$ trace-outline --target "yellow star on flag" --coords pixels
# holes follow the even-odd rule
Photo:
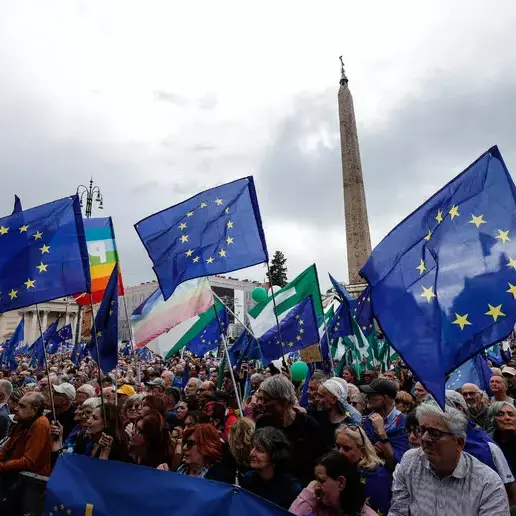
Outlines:
[[[187,228],[187,224],[186,223],[182,223],[179,225],[179,229],[182,230]]]
[[[365,485],[366,483],[366,479],[365,477],[361,477],[360,480],[361,483]]]
[[[470,224],[474,224],[477,228],[479,228],[481,224],[486,224],[486,221],[483,220],[483,215],[476,216],[472,214],[472,218],[469,222]]]
[[[491,304],[488,304],[489,310],[485,314],[485,315],[489,315],[493,317],[494,321],[497,321],[497,318],[505,315],[501,310],[502,306],[501,304],[496,306],[492,306]]]
[[[429,228],[427,236],[424,237],[424,240],[429,241],[431,237],[432,233],[432,232]]]
[[[300,328],[299,331],[300,334],[303,334],[304,333],[304,329],[302,328]]]
[[[187,257],[190,257],[193,253],[194,251],[191,249],[190,249],[185,253]]]
[[[507,266],[512,267],[516,270],[516,259],[509,258],[509,264],[508,262]]]
[[[208,205],[207,203],[203,201],[202,203],[201,201],[200,207],[201,209],[207,207]]]
[[[8,227],[0,226],[0,235],[3,235],[8,233],[9,229]]]
[[[97,338],[102,336],[102,332],[101,331],[97,331],[96,335],[97,337]]]
[[[454,217],[459,216],[459,210],[458,206],[454,205],[449,211],[452,221]]]
[[[207,263],[210,264],[214,262],[214,258],[210,256],[207,260]]]
[[[43,272],[47,272],[47,270],[48,264],[43,264],[45,263],[41,262],[40,265],[36,266],[40,273]]]
[[[234,239],[235,238],[227,236],[229,237],[226,238],[226,243],[229,245],[234,243]]]
[[[433,291],[433,286],[431,286],[427,288],[423,286],[422,285],[423,293],[419,295],[421,296],[419,297],[425,297],[429,303],[431,302],[432,298],[433,298],[437,297],[435,293]]]
[[[187,213],[187,217],[192,217],[194,215],[194,211],[191,211]]]
[[[509,232],[508,230],[506,231],[498,230],[498,235],[494,238],[501,240],[504,244],[508,241],[510,241],[509,235],[508,237]]]
[[[422,258],[420,264],[418,267],[415,268],[420,271],[420,275],[422,275],[426,270],[425,262]]]
[[[509,288],[506,292],[511,293],[513,296],[515,300],[516,298],[516,286],[515,286],[508,282]]]
[[[113,310],[109,310],[109,315],[112,315],[113,314]]]
[[[27,289],[36,287],[35,286],[35,280],[31,280],[30,278],[23,284],[25,284]]]
[[[17,295],[18,291],[13,289],[12,289],[10,293],[9,291],[9,295],[12,301],[15,298],[17,298]]]
[[[33,236],[35,240],[41,239],[43,235],[44,234],[38,231],[33,235]]]
[[[466,325],[472,325],[472,323],[468,321],[468,314],[460,315],[457,313],[455,313],[456,317],[455,321],[452,322],[452,324],[456,324],[459,325],[461,330],[463,330]]]
[[[234,225],[232,221],[228,221],[227,226],[229,228],[233,228],[233,224]]]
[[[301,341],[302,339],[300,335],[297,335],[296,338],[297,341]]]
[[[219,198],[218,197],[215,201],[215,203],[219,206],[223,204],[223,200]]]
[[[226,255],[226,251],[223,249],[222,248],[219,252],[219,254],[221,257],[225,257]]]
[[[27,231],[29,227],[28,225],[24,225],[19,228],[20,233],[24,232],[28,232]]]
[[[193,258],[193,263],[198,263],[199,261],[199,256],[197,256]]]
[[[228,214],[230,213],[230,208],[228,207],[225,208],[225,213]]]
[[[294,342],[291,341],[287,343],[287,346],[290,347],[294,347]]]
[[[439,224],[440,223],[443,221],[443,215],[441,210],[438,210],[438,212],[435,218]]]
[[[303,320],[299,318],[298,324],[301,326],[305,323],[304,322]]]
[[[181,242],[184,243],[188,242],[189,240],[189,239],[188,235],[182,235],[181,238]]]
[[[50,248],[51,247],[44,244],[43,245],[39,250],[40,250],[42,254],[47,253],[49,253]]]

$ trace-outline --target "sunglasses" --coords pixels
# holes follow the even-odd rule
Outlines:
[[[364,448],[365,446],[365,441],[363,432],[362,428],[358,425],[352,425],[354,424],[350,425],[341,425],[342,430],[343,429],[347,429],[346,428],[352,431],[358,431],[359,434],[361,439],[361,447]]]
[[[426,433],[428,434],[429,438],[433,441],[437,441],[441,439],[446,435],[450,436],[454,436],[454,434],[449,432],[445,432],[435,428],[419,425],[413,428],[413,432],[416,436],[421,437]]]
[[[183,441],[183,445],[188,449],[192,449],[193,447],[197,445],[197,443],[196,441],[191,439],[186,439],[188,440]]]

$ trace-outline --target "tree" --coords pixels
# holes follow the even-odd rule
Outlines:
[[[286,259],[284,255],[281,251],[276,251],[274,255],[270,264],[270,276],[267,274],[270,284],[276,286],[284,287],[288,283],[287,274]]]

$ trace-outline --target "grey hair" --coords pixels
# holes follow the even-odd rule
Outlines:
[[[92,385],[88,384],[83,384],[77,389],[77,393],[81,392],[87,394],[89,398],[92,398],[96,396],[96,391],[94,387]]]
[[[505,401],[499,402],[493,402],[487,411],[486,418],[486,430],[488,434],[492,435],[497,429],[496,417],[497,417],[499,413],[505,406],[508,406],[515,410],[515,408],[512,404]]]
[[[1,387],[7,396],[9,398],[12,393],[13,389],[13,385],[12,384],[9,380],[5,379],[0,379],[0,389]]]
[[[271,461],[277,469],[284,467],[290,458],[291,447],[290,442],[282,430],[269,426],[257,430],[254,435],[253,440],[253,446],[269,454]]]
[[[417,407],[416,414],[419,423],[421,422],[421,418],[427,415],[437,415],[441,417],[445,425],[454,436],[456,438],[466,439],[468,421],[466,415],[458,409],[446,405],[444,411],[434,402],[426,402]]]
[[[142,403],[144,396],[143,394],[134,394],[130,396],[129,396],[125,402],[124,405],[124,410],[127,410],[128,407],[130,407],[136,403]]]
[[[251,380],[262,382],[264,381],[265,377],[260,373],[255,373],[251,375]]]
[[[462,394],[459,393],[453,390],[446,390],[445,393],[446,402],[445,400],[446,405],[461,410],[466,414],[468,413],[468,407]]]
[[[31,392],[26,395],[31,397],[29,399],[31,405],[35,410],[37,416],[42,416],[44,412],[45,408],[46,400],[44,396],[39,392]]]
[[[50,373],[48,376],[49,384],[55,385],[59,385],[61,382],[59,376],[55,373]]]
[[[189,383],[193,381],[193,383],[195,383],[197,389],[199,389],[199,388],[203,382],[199,378],[193,377],[189,379],[188,382]]]
[[[351,394],[350,399],[351,402],[355,401],[361,404],[365,407],[367,406],[367,398],[366,394],[360,393],[361,392],[357,393]]]
[[[101,398],[97,397],[91,397],[84,401],[81,406],[84,408],[88,408],[93,410],[99,406],[101,405]]]
[[[260,387],[260,391],[265,393],[272,398],[294,406],[297,402],[295,390],[293,384],[285,376],[277,374],[264,380]]]

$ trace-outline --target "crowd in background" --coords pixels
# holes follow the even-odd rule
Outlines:
[[[229,370],[221,371],[216,358],[178,357],[164,364],[162,360],[123,362],[110,375],[99,375],[95,363],[87,358],[77,367],[65,355],[51,358],[48,373],[32,370],[21,357],[16,372],[0,372],[0,507],[15,507],[17,490],[16,474],[24,470],[48,477],[60,454],[75,453],[106,460],[115,460],[206,479],[235,484],[298,515],[459,515],[506,515],[516,502],[516,484],[514,478],[516,463],[516,363],[511,362],[501,370],[494,367],[490,382],[491,398],[475,384],[466,384],[456,391],[446,391],[446,406],[444,412],[402,363],[386,371],[368,370],[358,377],[353,366],[345,367],[340,378],[314,371],[305,384],[291,381],[288,365],[280,369],[243,362],[235,369],[236,389]],[[237,395],[242,399],[242,412],[238,408]]]

